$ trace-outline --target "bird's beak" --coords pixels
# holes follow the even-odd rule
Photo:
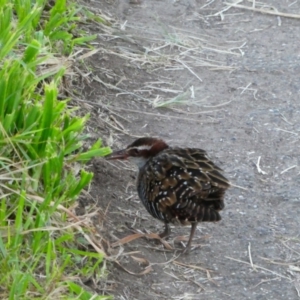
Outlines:
[[[122,149],[124,150],[119,150],[115,151],[109,155],[107,156],[106,157],[107,160],[125,159],[129,158],[128,157],[128,154],[126,150],[127,149]]]

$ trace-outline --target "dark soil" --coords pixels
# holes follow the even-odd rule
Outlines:
[[[160,136],[171,145],[203,148],[224,171],[233,184],[243,188],[232,187],[226,194],[226,204],[220,223],[199,223],[193,244],[196,248],[189,255],[179,256],[182,245],[173,242],[176,237],[189,235],[189,227],[173,227],[171,237],[167,240],[175,250],[169,251],[152,239],[141,238],[108,250],[108,255],[115,257],[122,266],[132,273],[146,272],[146,275],[132,275],[114,263],[108,263],[110,290],[103,291],[114,295],[115,299],[142,300],[167,299],[296,299],[300,297],[300,196],[299,145],[300,121],[300,20],[264,14],[239,8],[232,8],[218,15],[226,6],[223,1],[177,0],[143,0],[139,5],[121,1],[93,1],[86,4],[98,8],[118,21],[110,35],[99,33],[99,52],[90,59],[95,80],[85,89],[86,99],[96,104],[91,122],[94,132],[115,149],[124,147],[138,136]],[[135,187],[136,173],[129,164],[111,163],[101,160],[94,160],[95,178],[90,192],[103,211],[107,210],[102,234],[110,244],[134,233],[133,229],[143,232],[160,232],[164,226],[148,214],[138,198]],[[285,13],[300,13],[300,1],[269,0],[268,4]],[[154,109],[156,99],[169,100],[180,94],[187,104]],[[242,1],[242,5],[252,6],[252,2]],[[143,258],[146,265],[137,261],[136,257]],[[259,157],[261,171],[257,166]]]

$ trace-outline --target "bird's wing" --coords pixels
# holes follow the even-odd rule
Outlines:
[[[160,212],[165,212],[171,207],[175,208],[179,210],[187,206],[187,202],[196,203],[198,205],[202,202],[222,200],[225,191],[230,185],[227,179],[221,173],[222,170],[213,163],[207,156],[206,151],[199,149],[186,149],[172,148],[164,151],[151,160],[147,168],[147,175],[149,179],[149,200],[155,203]]]

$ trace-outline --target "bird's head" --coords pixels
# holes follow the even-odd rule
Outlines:
[[[109,160],[122,159],[120,160],[128,159],[132,160],[140,169],[145,165],[148,160],[156,155],[160,152],[169,147],[163,140],[156,138],[144,137],[138,139],[124,149],[115,151],[106,158]]]

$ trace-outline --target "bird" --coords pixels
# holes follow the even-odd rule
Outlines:
[[[182,225],[191,225],[191,229],[188,242],[182,253],[189,253],[198,222],[216,222],[221,220],[220,212],[224,207],[224,198],[226,190],[230,187],[230,183],[223,174],[223,170],[214,164],[208,156],[205,150],[194,148],[188,148],[170,147],[166,142],[159,138],[151,137],[143,137],[136,140],[124,149],[114,151],[106,158],[109,160],[123,160],[128,159],[134,162],[138,166],[137,187],[138,195],[149,214],[160,221],[164,222],[164,231],[159,234],[160,238],[164,238],[170,235],[171,232],[169,224]]]

